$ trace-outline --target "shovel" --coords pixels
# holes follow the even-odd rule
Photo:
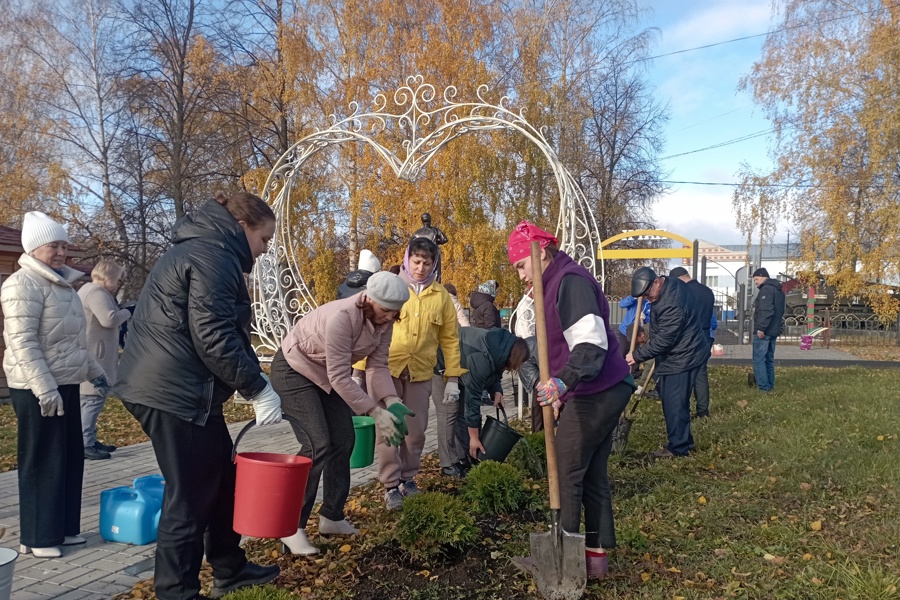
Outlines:
[[[543,597],[552,600],[577,600],[583,596],[586,583],[585,536],[564,531],[560,523],[560,497],[553,423],[553,408],[549,405],[542,408],[545,427],[545,439],[551,515],[550,532],[532,533],[530,537],[531,556],[526,558],[518,557],[512,559],[515,565],[533,576],[537,588]],[[541,381],[550,380],[549,358],[545,319],[540,250],[539,242],[532,242],[531,248],[534,307],[540,376]]]
[[[625,451],[628,442],[628,438],[632,424],[635,418],[636,409],[644,395],[652,380],[652,376],[655,369],[655,360],[648,370],[647,374],[639,388],[635,399],[629,408],[624,411],[613,433],[612,451],[616,453],[621,453]]]

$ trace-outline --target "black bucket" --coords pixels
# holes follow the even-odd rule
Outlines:
[[[491,460],[503,463],[514,446],[523,436],[509,426],[507,417],[503,407],[497,407],[497,418],[488,416],[481,430],[480,440],[486,452],[477,451],[477,460]],[[499,418],[502,413],[502,422]]]

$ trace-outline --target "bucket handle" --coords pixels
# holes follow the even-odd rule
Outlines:
[[[301,430],[309,442],[309,446],[312,456],[312,461],[315,462],[315,449],[311,441],[311,438],[298,419],[286,413],[282,413],[282,419],[289,422],[293,426],[295,426]],[[241,430],[234,441],[232,452],[232,462],[236,462],[237,451],[238,445],[243,436],[256,425],[256,419],[252,419]]]
[[[503,406],[496,406],[496,411],[498,422],[502,413],[502,423],[508,427],[509,425],[508,419],[507,415]]]

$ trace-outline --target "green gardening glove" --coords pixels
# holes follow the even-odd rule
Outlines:
[[[397,429],[404,438],[408,433],[408,426],[405,419],[406,416],[415,416],[415,413],[404,404],[402,402],[400,398],[392,396],[385,398],[385,404],[387,409],[396,419]]]

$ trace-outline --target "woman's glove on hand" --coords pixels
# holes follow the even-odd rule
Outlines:
[[[390,410],[379,407],[375,407],[369,414],[375,420],[375,426],[379,436],[383,437],[388,446],[399,446],[402,442],[405,436],[401,431],[399,425],[402,420],[397,418]]]
[[[54,389],[39,396],[39,402],[41,410],[42,417],[64,416],[63,400],[58,390]]]
[[[545,382],[542,382],[537,385],[538,401],[541,405],[551,405],[558,401],[562,401],[561,399],[568,389],[565,384],[560,378],[552,378]]]
[[[456,381],[448,381],[446,384],[442,401],[443,405],[449,405],[457,403],[460,397],[460,392],[458,384]]]
[[[265,388],[251,399],[258,426],[262,426],[280,423],[282,419],[281,400],[266,377],[267,384]]]
[[[405,405],[399,397],[394,396],[390,396],[384,399],[387,409],[398,421],[398,428],[404,438],[408,433],[408,426],[405,419],[406,416],[415,416],[415,413]]]

